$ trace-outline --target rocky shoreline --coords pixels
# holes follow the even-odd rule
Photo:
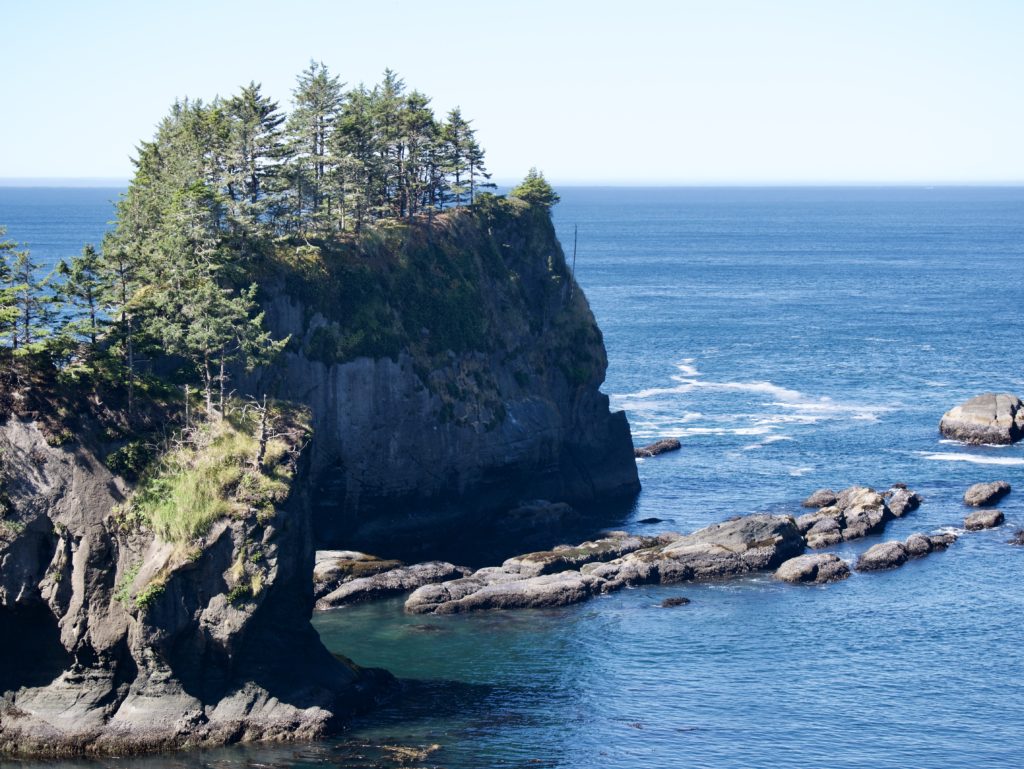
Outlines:
[[[318,610],[407,592],[405,611],[411,614],[449,614],[573,605],[629,586],[712,581],[772,570],[775,579],[795,584],[823,584],[844,580],[854,573],[898,568],[910,560],[948,549],[959,537],[951,531],[911,534],[906,540],[878,542],[862,552],[852,565],[834,553],[805,553],[882,533],[889,522],[914,512],[922,503],[922,497],[901,483],[882,492],[860,485],[836,492],[821,488],[805,499],[804,506],[820,505],[817,510],[798,516],[759,514],[741,516],[686,534],[667,532],[649,536],[614,531],[592,540],[511,557],[499,565],[472,570],[436,561],[408,566],[382,561],[362,553],[318,553],[318,574],[374,570],[372,575],[318,583]],[[1001,511],[984,509],[967,515],[961,525],[970,532],[1003,524]],[[1009,492],[1009,485],[1002,481],[986,485],[999,490],[999,497]],[[341,555],[341,565],[326,566]]]

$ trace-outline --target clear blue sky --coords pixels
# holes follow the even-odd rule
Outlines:
[[[408,84],[431,95],[439,112],[458,104],[474,122],[497,179],[516,179],[535,164],[557,183],[1023,182],[1024,171],[1024,0],[795,0],[561,1],[316,2],[303,0],[273,3],[262,0],[37,2],[1,0],[3,22],[0,139],[0,177],[128,177],[133,148],[154,126],[176,97],[225,95],[252,79],[287,104],[295,75],[316,57],[351,84],[376,81],[384,67],[396,68]]]

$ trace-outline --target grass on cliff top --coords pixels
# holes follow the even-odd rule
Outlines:
[[[253,462],[258,450],[257,425],[255,419],[236,410],[226,418],[197,426],[189,436],[164,453],[149,471],[125,506],[125,519],[149,526],[164,541],[179,543],[191,542],[203,537],[220,518],[253,515],[268,519],[274,515],[275,507],[287,498],[294,469],[295,455],[290,451],[306,428],[298,425],[293,432],[296,442],[274,437],[268,443],[263,469],[256,469]]]

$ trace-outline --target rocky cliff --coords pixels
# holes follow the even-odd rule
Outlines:
[[[308,738],[321,734],[338,718],[367,703],[376,676],[335,659],[322,645],[309,622],[312,609],[312,547],[308,498],[300,481],[290,488],[274,483],[274,472],[302,481],[301,431],[292,431],[265,485],[278,493],[249,508],[241,491],[232,494],[231,508],[183,538],[175,535],[171,519],[133,517],[127,484],[109,471],[80,425],[77,440],[64,445],[35,420],[7,414],[0,429],[0,753],[47,755],[136,751],[247,740]],[[221,482],[247,488],[244,473]]]
[[[623,412],[609,413],[608,398],[600,392],[607,364],[602,338],[586,299],[570,275],[547,210],[515,200],[492,199],[471,209],[454,210],[428,221],[393,226],[348,242],[312,244],[283,253],[264,279],[266,320],[276,334],[292,336],[281,364],[240,380],[242,389],[296,399],[311,407],[317,437],[313,459],[318,544],[389,551],[450,536],[453,531],[500,530],[503,513],[525,500],[541,498],[591,507],[634,495],[639,488],[629,427]]]

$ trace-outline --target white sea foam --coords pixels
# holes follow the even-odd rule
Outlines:
[[[774,443],[795,440],[791,436],[781,435],[767,435],[764,439],[756,443],[749,444],[741,448],[745,451],[755,450]]]
[[[813,468],[809,467],[798,467],[794,468],[790,468],[789,475],[795,477],[801,477],[811,472],[812,472]]]
[[[1024,466],[1024,458],[1008,457],[1000,457],[950,452],[916,452],[926,460],[935,461],[966,462],[975,464],[1007,466]]]

